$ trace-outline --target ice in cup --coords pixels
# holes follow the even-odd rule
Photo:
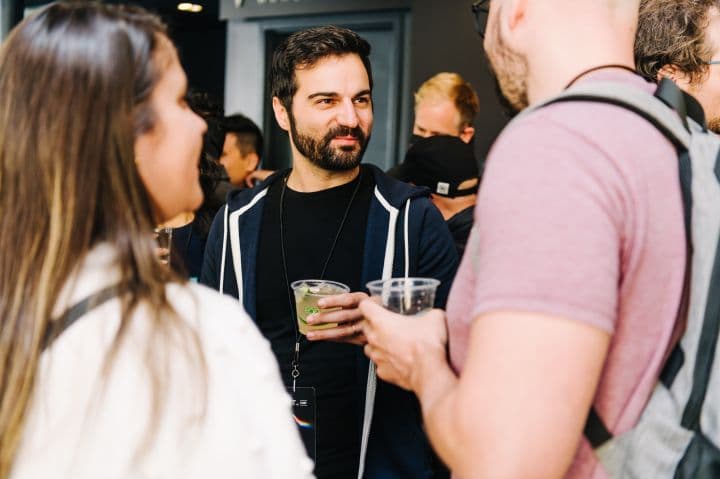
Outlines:
[[[392,278],[384,280],[377,280],[366,283],[371,296],[377,296],[381,298],[382,305],[386,308],[394,312],[405,315],[419,315],[432,309],[434,305],[436,290],[441,281],[430,278]]]
[[[301,334],[306,335],[308,331],[313,330],[325,329],[336,327],[338,323],[332,323],[317,325],[309,325],[306,320],[309,315],[320,312],[327,312],[339,310],[340,308],[319,309],[318,302],[321,298],[350,292],[350,287],[338,282],[325,280],[300,280],[292,283],[291,287],[294,293],[297,315],[298,329]]]

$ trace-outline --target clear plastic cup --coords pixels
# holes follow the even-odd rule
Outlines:
[[[154,229],[154,237],[157,243],[157,253],[160,260],[163,264],[168,264],[170,260],[171,247],[172,243],[172,233],[173,229],[170,227],[159,227]]]
[[[335,281],[307,279],[295,281],[291,285],[294,294],[299,332],[304,335],[309,331],[336,327],[338,323],[332,323],[316,325],[309,325],[306,320],[307,316],[320,312],[329,312],[341,309],[339,308],[320,309],[317,304],[320,299],[326,297],[350,292],[350,288],[346,285]]]
[[[394,312],[405,315],[419,315],[432,309],[434,305],[436,290],[441,281],[431,278],[409,278],[392,278],[385,280],[375,280],[366,284],[372,296],[377,296],[381,298],[382,305],[386,308]]]

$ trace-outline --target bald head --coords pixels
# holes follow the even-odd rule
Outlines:
[[[484,44],[493,69],[496,73],[503,93],[515,108],[519,109],[560,92],[573,78],[587,70],[606,65],[622,65],[630,68],[634,67],[633,48],[640,0],[493,0],[490,4],[490,10]]]
[[[530,3],[537,3],[547,10],[546,13],[563,19],[570,18],[583,19],[583,22],[590,18],[595,18],[594,26],[600,29],[610,28],[621,25],[633,25],[633,29],[637,22],[640,0],[529,0]]]

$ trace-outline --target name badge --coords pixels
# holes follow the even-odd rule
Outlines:
[[[316,439],[317,427],[316,404],[316,395],[314,387],[294,387],[287,388],[292,400],[292,404],[293,418],[297,426],[309,457],[315,462],[316,460]]]

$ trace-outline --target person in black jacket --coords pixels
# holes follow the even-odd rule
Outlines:
[[[425,186],[431,189],[431,201],[440,211],[450,230],[460,257],[462,257],[473,223],[473,216],[479,182],[479,172],[472,145],[455,136],[438,135],[420,139],[413,144],[406,154],[404,161],[394,171],[396,178],[420,186]]]
[[[430,277],[440,280],[435,306],[444,304],[458,261],[452,238],[439,212],[430,203],[427,190],[395,180],[371,165],[360,165],[373,127],[372,84],[368,43],[351,30],[334,27],[317,27],[292,34],[275,52],[270,73],[275,117],[282,129],[289,131],[293,157],[293,170],[279,171],[254,188],[237,191],[214,220],[207,244],[200,281],[240,300],[270,343],[295,406],[294,410],[308,453],[316,460],[315,475],[321,479],[391,479],[443,477],[422,428],[417,399],[409,392],[375,379],[375,371],[363,355],[358,303],[367,296],[366,283],[373,280],[402,276]],[[353,292],[322,299],[321,308],[343,308],[308,316],[308,323],[326,322],[340,325],[302,335],[296,328],[295,300],[289,286],[293,281],[320,278],[346,283]]]

